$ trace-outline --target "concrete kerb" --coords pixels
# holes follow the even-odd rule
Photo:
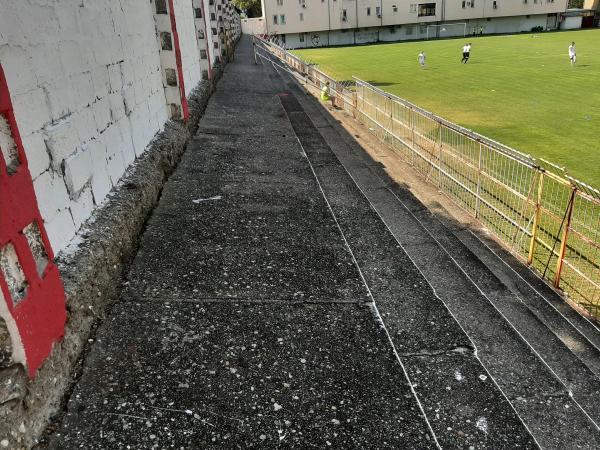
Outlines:
[[[163,131],[156,136],[144,154],[130,167],[118,186],[111,194],[103,206],[99,208],[78,233],[79,244],[73,252],[58,256],[57,260],[67,296],[67,323],[63,340],[56,344],[51,355],[38,372],[35,379],[28,381],[21,365],[14,365],[0,370],[0,445],[7,448],[29,448],[38,443],[45,430],[52,431],[51,418],[61,411],[64,400],[77,378],[78,367],[96,325],[105,315],[108,307],[117,301],[125,268],[136,252],[138,240],[144,226],[159,198],[164,184],[177,165],[191,137],[196,133],[199,121],[224,69],[222,65],[215,65],[212,80],[203,80],[192,92],[189,99],[190,117],[187,124],[176,121],[167,122]]]

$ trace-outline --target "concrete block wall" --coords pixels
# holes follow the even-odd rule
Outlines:
[[[50,240],[55,251],[63,249],[96,206],[101,203],[137,155],[142,154],[149,141],[162,127],[167,117],[160,70],[160,61],[155,42],[155,28],[153,16],[146,0],[110,0],[99,2],[75,0],[18,1],[0,0],[0,62],[5,72],[18,124],[40,208]]]
[[[181,53],[185,92],[186,98],[201,80],[201,75],[198,45],[198,40],[196,36],[196,27],[194,19],[193,3],[192,0],[173,0]]]
[[[193,1],[195,29],[196,33],[199,58],[200,69],[204,77],[208,78],[212,78],[212,67],[214,63],[214,52],[212,49],[212,37],[210,32],[210,28],[207,24],[206,10],[208,12],[208,4],[203,0],[191,0]]]
[[[0,0],[0,63],[5,72],[15,114],[45,227],[55,254],[65,249],[83,223],[104,200],[132,163],[143,153],[152,139],[174,115],[171,105],[180,105],[201,80],[203,70],[208,70],[209,59],[201,59],[194,8],[195,0]],[[179,41],[179,50],[175,45],[169,8],[172,2]],[[220,55],[220,50],[210,49],[211,65]],[[167,37],[163,32],[170,33],[170,50],[163,49]],[[156,12],[166,4],[166,15]],[[179,66],[175,58],[178,50],[181,60]],[[180,71],[184,88],[180,93]],[[201,41],[206,51],[208,42]]]

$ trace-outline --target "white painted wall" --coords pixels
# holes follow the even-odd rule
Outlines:
[[[0,62],[6,74],[15,113],[45,225],[55,252],[63,249],[96,206],[100,204],[136,157],[142,154],[150,140],[162,127],[167,117],[152,11],[147,0],[108,0],[83,3],[79,0],[41,0],[34,2],[0,0]]]
[[[166,87],[164,68],[175,67],[174,51],[160,52],[157,31],[171,30],[169,14],[156,14],[155,0],[0,0],[0,62],[6,75],[17,123],[21,134],[40,209],[54,252],[63,250],[96,207],[101,204],[135,159],[143,154],[151,140],[162,129],[170,114],[168,104],[181,99],[177,87]],[[186,95],[196,87],[201,78],[201,67],[192,0],[174,0],[174,6],[180,44]],[[214,0],[223,6],[228,0]]]
[[[246,18],[241,20],[242,33],[250,35],[261,35],[266,33],[266,29],[265,22],[264,18]]]
[[[197,85],[201,79],[201,73],[199,56],[198,41],[196,35],[196,27],[194,21],[194,14],[192,4],[192,0],[174,0],[174,7],[180,46],[184,78],[185,91],[186,97]]]
[[[432,24],[436,23],[480,20],[485,21],[490,17],[492,21],[501,20],[509,20],[505,24],[511,32],[515,30],[522,32],[525,25],[513,27],[512,19],[532,17],[565,12],[568,0],[465,0],[463,5],[463,0],[429,0],[420,2],[393,0],[386,1],[378,0],[263,0],[263,14],[268,34],[328,33],[326,31],[362,29],[385,26],[416,24]],[[435,3],[435,11],[426,16],[427,9],[420,9],[420,5]],[[379,6],[381,18],[376,13]],[[280,19],[285,16],[285,23]],[[337,42],[338,38],[331,39]]]
[[[580,16],[571,16],[569,17],[565,17],[563,21],[560,24],[560,28],[561,30],[565,30],[580,29],[582,25],[582,17]]]
[[[376,42],[390,42],[426,39],[428,23],[413,23],[391,26],[375,27],[364,29],[343,31],[339,30],[285,34],[286,48],[304,48],[361,44]],[[480,26],[484,27],[484,34],[497,33],[511,33],[526,32],[537,26],[547,27],[547,15],[534,15],[529,17],[523,16],[494,18],[489,20],[470,20],[467,26],[467,36],[474,29],[478,31]],[[441,32],[440,37],[458,37],[464,35],[464,26],[447,26],[446,31]],[[429,28],[430,37],[435,36],[435,28]],[[299,39],[303,33],[304,40]]]

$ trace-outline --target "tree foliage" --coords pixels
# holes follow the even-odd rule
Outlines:
[[[262,13],[261,6],[261,0],[233,0],[234,5],[239,9],[246,12],[246,13],[249,18],[256,17],[261,17]]]

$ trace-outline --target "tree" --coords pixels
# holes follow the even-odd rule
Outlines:
[[[258,17],[262,16],[261,4],[261,0],[233,0],[234,5],[239,9],[246,12],[246,13],[249,18]]]

